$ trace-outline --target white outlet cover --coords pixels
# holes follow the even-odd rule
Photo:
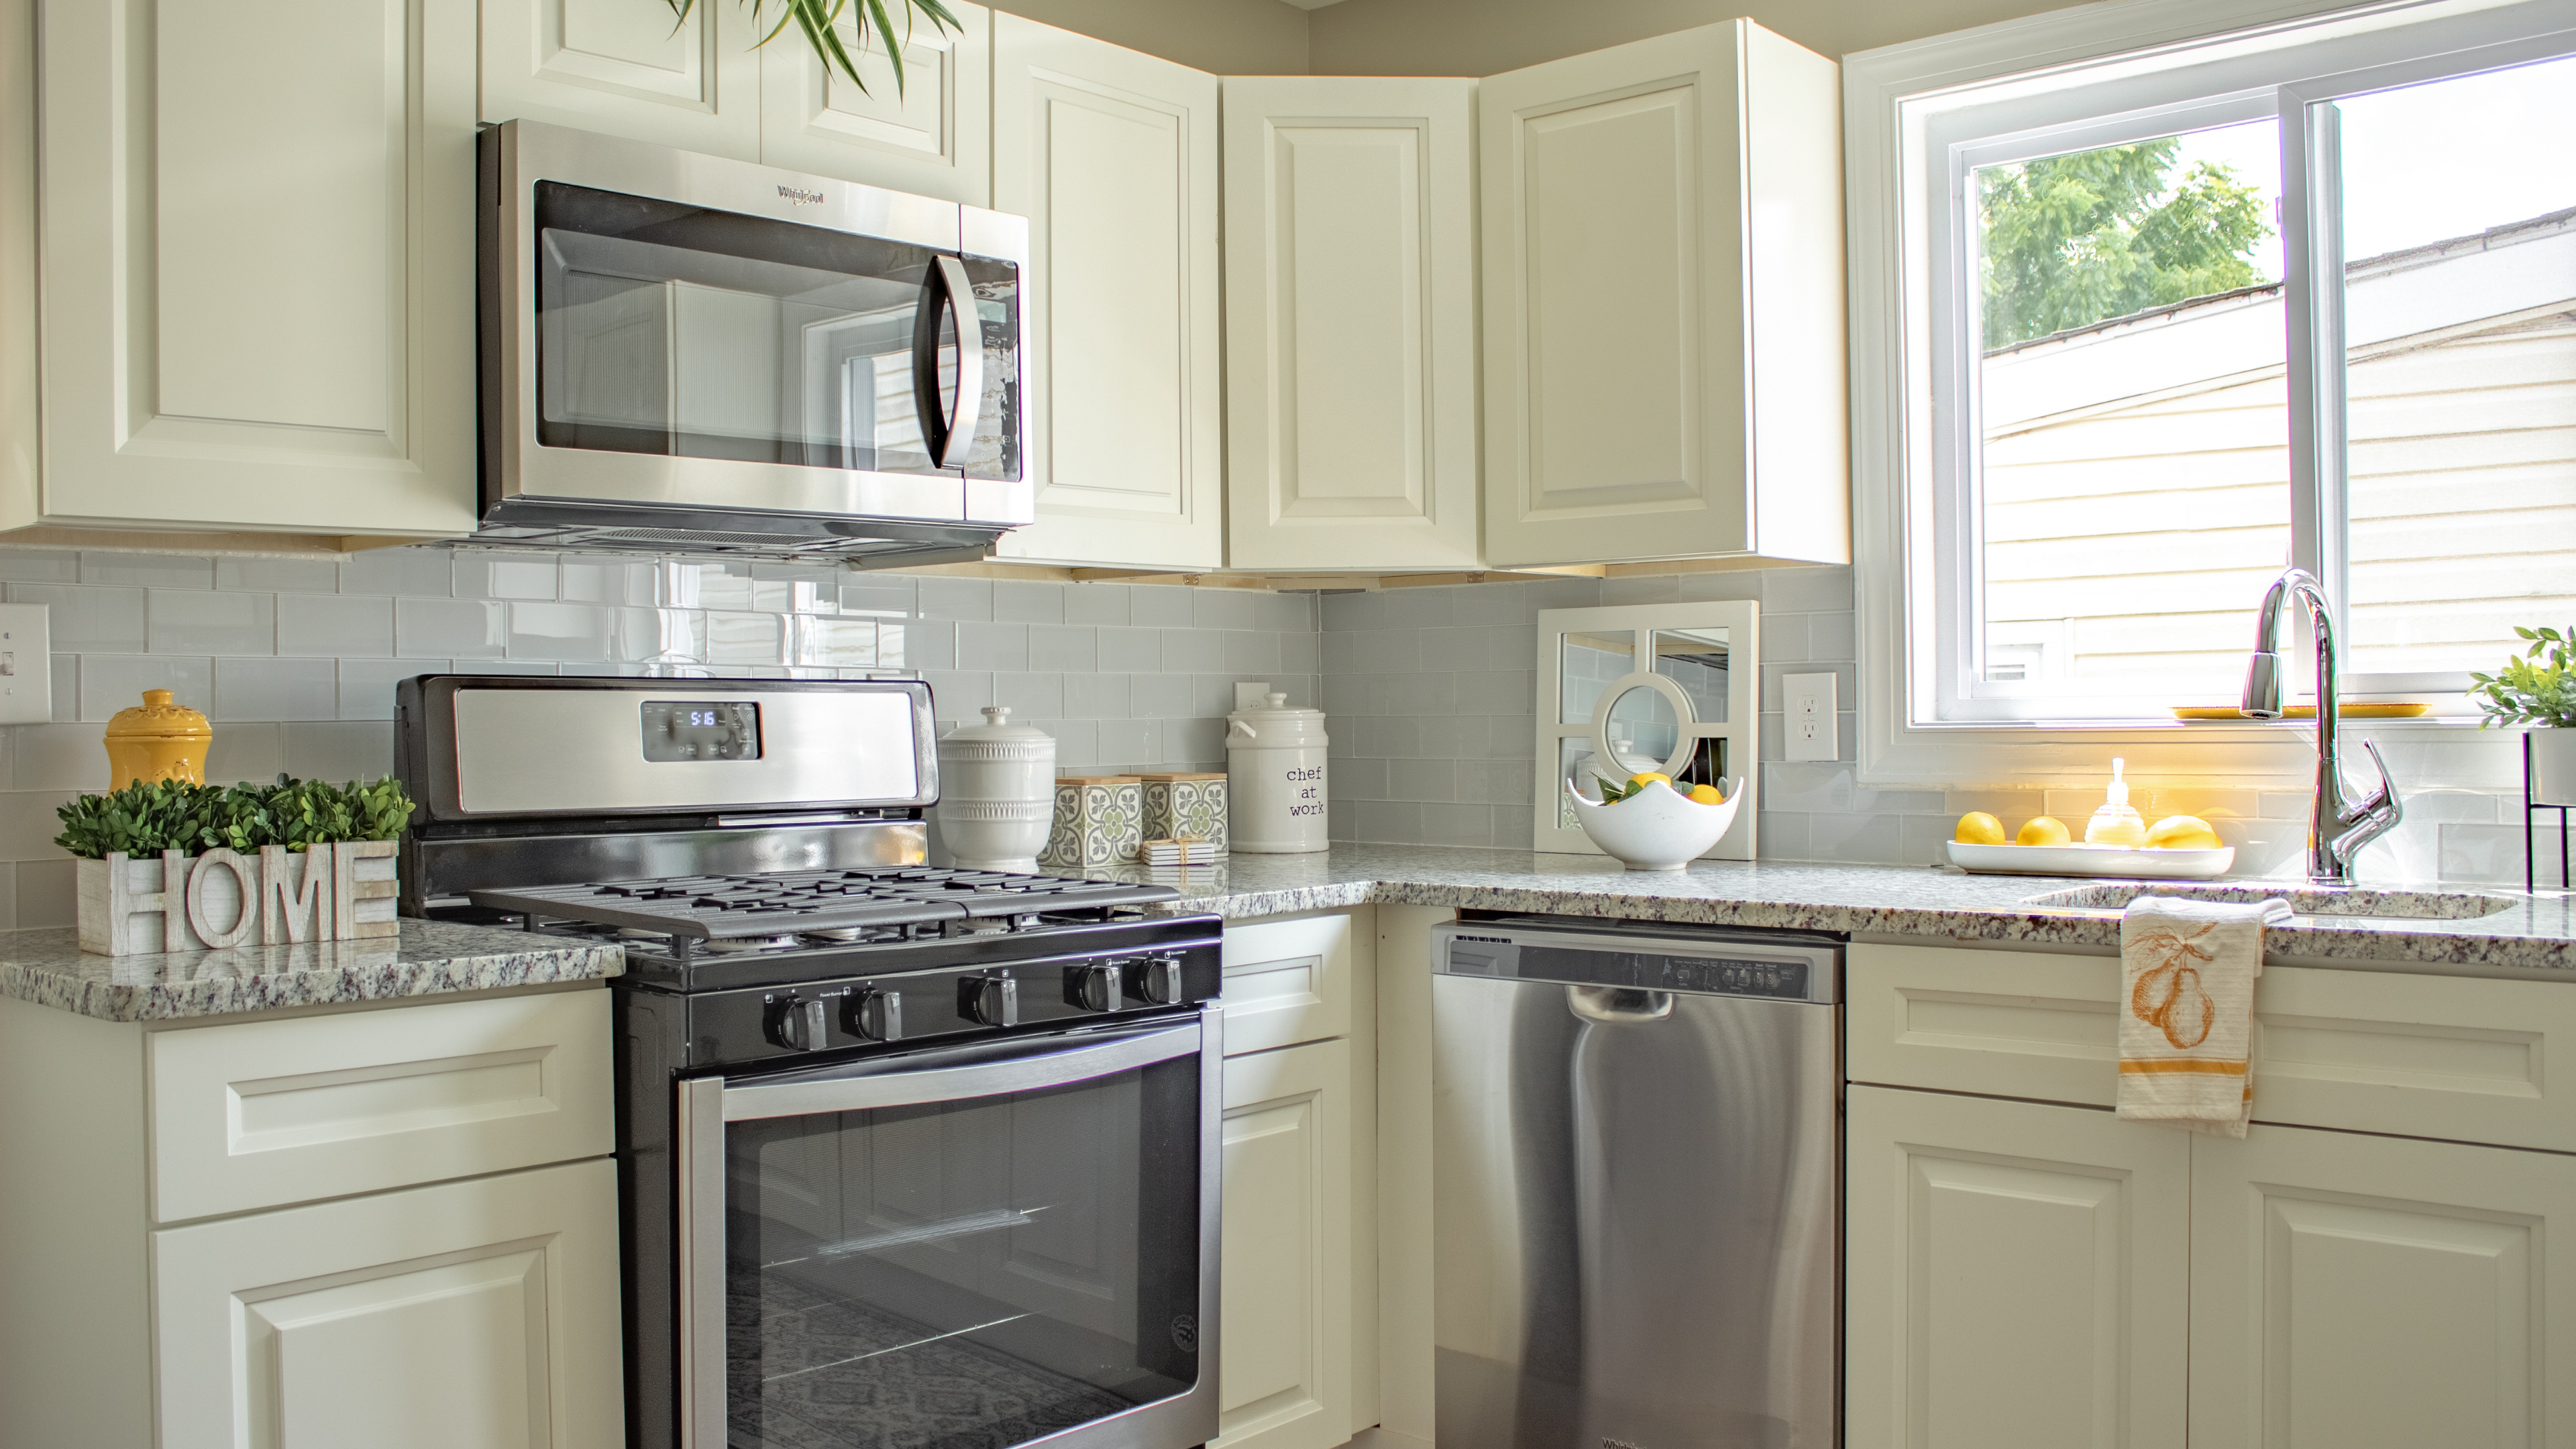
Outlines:
[[[1235,687],[1236,710],[1241,711],[1261,708],[1268,693],[1274,692],[1271,685],[1265,682],[1236,682]]]
[[[49,607],[37,604],[0,604],[0,724],[43,723],[52,720]]]
[[[1784,712],[1785,756],[1788,761],[1833,761],[1839,758],[1837,711],[1837,675],[1826,673],[1784,675],[1782,686]]]

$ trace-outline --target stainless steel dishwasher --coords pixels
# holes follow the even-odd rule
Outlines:
[[[1434,1148],[1436,1404],[1439,1449],[1828,1449],[1839,1442],[1839,998],[1843,945],[1823,935],[1540,917],[1502,917],[1434,928]]]

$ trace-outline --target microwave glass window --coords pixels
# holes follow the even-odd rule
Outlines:
[[[1198,1063],[1193,1057],[1043,1090],[918,1105],[736,1122],[727,1126],[727,1422],[730,1445],[806,1449],[1014,1445],[1187,1391],[1198,1379]]]
[[[759,706],[754,702],[648,701],[641,703],[643,757],[650,762],[753,760],[761,757]]]
[[[544,446],[896,473],[935,473],[916,399],[921,371],[935,368],[940,406],[954,415],[958,343],[952,310],[924,285],[937,254],[927,248],[821,228],[542,181],[535,186],[538,299],[538,442]],[[985,386],[966,472],[972,476],[1016,478],[1015,265],[967,258],[985,357]],[[916,328],[924,305],[935,308],[935,342],[929,356],[917,356]]]

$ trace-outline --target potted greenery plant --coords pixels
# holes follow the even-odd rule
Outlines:
[[[281,775],[273,785],[204,786],[181,780],[136,781],[105,795],[84,795],[57,810],[64,827],[54,842],[77,858],[79,943],[84,951],[109,955],[392,936],[396,933],[395,843],[414,808],[400,783],[389,776],[371,784],[307,782]]]
[[[856,11],[857,53],[863,55],[875,39],[884,44],[898,95],[905,89],[902,45],[886,0],[777,0],[781,14],[762,34],[759,44],[766,44],[794,23],[827,72],[838,72],[865,94],[868,85],[858,72],[855,56],[840,34],[839,21],[845,11]],[[893,0],[893,12],[903,14],[905,34],[909,35],[916,12],[942,33],[962,26],[942,0]],[[684,23],[697,0],[665,0],[677,23]],[[755,24],[760,23],[771,0],[739,0],[753,12]]]
[[[2539,725],[2528,737],[2531,764],[2530,803],[2536,805],[2576,805],[2576,627],[2564,634],[2553,628],[2517,628],[2515,632],[2530,645],[2520,657],[2509,658],[2496,674],[2476,673],[2470,693],[2485,715],[2480,726]]]

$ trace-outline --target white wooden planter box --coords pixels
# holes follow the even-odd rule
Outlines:
[[[121,853],[77,861],[79,945],[83,951],[108,955],[226,949],[246,946],[389,937],[397,934],[396,841],[323,844],[301,853],[270,845],[249,856],[222,848],[194,856],[170,850],[157,857],[129,857]]]

